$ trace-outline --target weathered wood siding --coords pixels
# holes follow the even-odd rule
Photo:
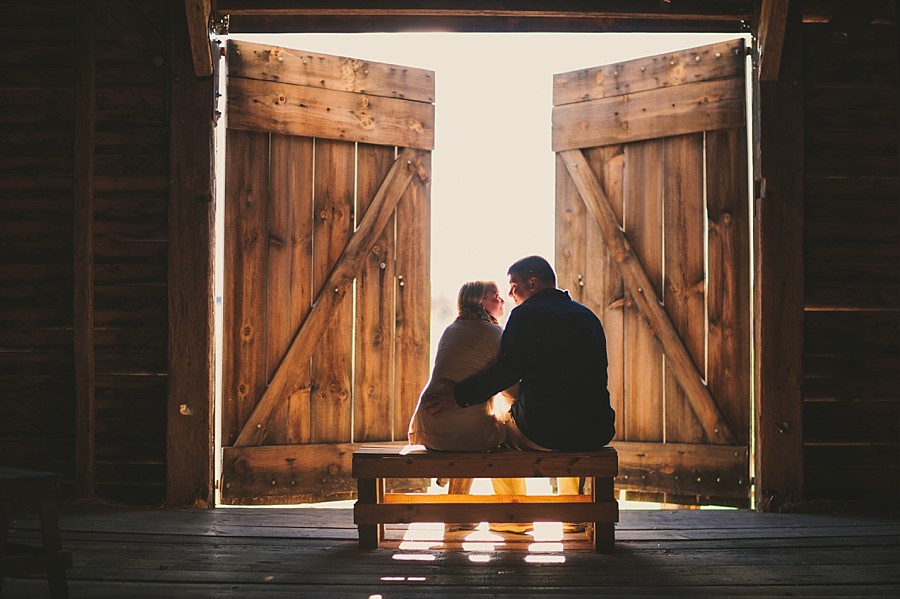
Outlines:
[[[74,453],[73,267],[74,94],[76,74],[74,4],[70,1],[39,3],[4,3],[0,8],[0,34],[9,48],[0,55],[0,252],[0,454],[0,463],[45,468],[62,472],[69,483],[74,480]]]
[[[837,35],[824,24],[808,23],[804,27],[804,137],[805,143],[804,244],[803,444],[805,500],[896,500],[900,495],[900,209],[898,175],[897,25],[872,25],[846,36]]]
[[[0,33],[11,47],[0,59],[4,74],[0,83],[0,229],[3,239],[0,259],[0,373],[3,388],[0,423],[0,455],[3,463],[63,472],[67,490],[77,481],[78,493],[131,502],[159,503],[165,496],[167,357],[169,134],[167,33],[170,2],[139,2],[134,5],[142,26],[156,33],[144,36],[151,46],[142,47],[78,1],[3,4],[0,14]]]

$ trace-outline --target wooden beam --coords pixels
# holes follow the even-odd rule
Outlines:
[[[744,126],[745,118],[745,96],[742,76],[736,85],[734,78],[663,87],[653,90],[556,106],[552,110],[552,150],[557,151],[604,146],[656,138],[661,130],[672,136]]]
[[[228,88],[228,129],[241,129],[272,132],[374,144],[417,148],[431,150],[434,145],[434,104],[395,98],[380,98],[364,94],[331,90],[267,81],[229,77]]]
[[[557,31],[562,32],[585,31],[681,31],[685,32],[724,31],[741,32],[743,24],[751,20],[753,12],[752,0],[737,0],[729,1],[687,0],[676,2],[660,2],[656,0],[613,0],[601,3],[600,8],[586,9],[586,3],[579,0],[560,0],[552,3],[536,0],[515,3],[515,8],[506,8],[495,2],[492,7],[476,0],[441,1],[368,3],[351,1],[307,2],[296,0],[272,0],[250,3],[240,0],[218,0],[215,12],[218,17],[229,15],[231,32],[273,32],[436,31]]]
[[[75,472],[77,497],[92,498],[95,492],[95,381],[94,328],[93,216],[96,118],[96,17],[83,6],[76,5],[76,23],[77,73],[74,166],[73,255],[74,259],[73,272],[74,285],[73,310],[74,360],[75,376]]]
[[[737,441],[717,406],[684,344],[662,305],[640,261],[619,225],[605,193],[580,150],[568,150],[559,153],[587,207],[598,223],[611,256],[621,272],[626,289],[632,296],[641,313],[647,321],[659,343],[680,385],[684,391],[707,436],[713,443],[735,445]]]
[[[744,446],[674,443],[659,443],[614,441],[613,445],[619,455],[619,474],[616,479],[616,485],[621,488],[680,495],[695,495],[720,498],[727,497],[748,500],[750,486],[749,463],[749,448]]]
[[[172,10],[170,52],[172,63],[170,90],[170,174],[171,184],[168,215],[169,241],[168,266],[168,389],[167,412],[167,504],[174,506],[191,505],[200,507],[212,505],[213,492],[214,418],[213,250],[215,206],[213,172],[213,113],[215,82],[210,79],[199,80],[194,76],[193,61],[189,50],[187,24],[181,3],[177,3],[178,10]]]
[[[211,10],[210,0],[184,0],[185,10],[195,77],[207,77],[213,75],[213,55],[209,32],[209,25]]]
[[[727,17],[751,16],[752,2],[713,0],[685,0],[664,6],[657,0],[610,0],[600,3],[586,3],[581,0],[559,0],[549,3],[544,0],[525,0],[514,3],[515,8],[502,8],[503,3],[486,3],[481,0],[425,0],[412,4],[402,1],[363,2],[356,0],[326,0],[319,2],[303,0],[262,0],[251,2],[244,0],[218,0],[217,8],[220,12],[238,16],[255,15],[281,16],[302,15],[355,16],[422,14],[429,15],[485,16],[507,16],[519,18],[534,16],[584,16],[599,15],[608,17],[657,18],[674,20],[687,18],[712,20]],[[585,5],[598,6],[592,9]]]
[[[756,439],[755,497],[757,508],[763,511],[777,511],[802,499],[803,481],[802,408],[801,386],[803,379],[802,355],[804,306],[803,285],[804,121],[803,28],[799,3],[793,2],[788,16],[781,73],[778,81],[760,81],[758,122],[760,126],[760,174],[757,180],[755,265],[754,314],[755,423]]]
[[[746,54],[744,38],[740,38],[717,43],[659,54],[561,73],[553,74],[553,107],[619,96],[629,96],[640,92],[672,87],[702,81],[745,77],[746,69],[745,62]]]
[[[246,447],[222,447],[222,500],[229,503],[251,502],[258,503],[272,502],[264,498],[295,503],[349,498],[349,490],[355,487],[351,476],[353,451],[359,446],[350,443],[281,445]]]
[[[422,158],[419,150],[406,148],[396,160],[361,221],[355,233],[348,243],[328,278],[319,291],[313,306],[296,335],[283,360],[274,373],[271,381],[234,443],[235,447],[258,444],[267,434],[268,421],[275,407],[287,397],[291,390],[291,375],[301,360],[308,358],[311,348],[324,330],[335,310],[352,288],[352,284],[368,246],[380,234],[414,175],[419,174],[419,164]]]
[[[764,81],[772,81],[777,80],[782,59],[782,51],[789,4],[791,0],[761,0],[761,6],[758,21],[758,29],[757,34],[759,53],[758,65],[759,71],[759,78]]]

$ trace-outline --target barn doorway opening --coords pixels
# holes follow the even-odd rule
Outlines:
[[[430,286],[431,290],[430,347],[431,359],[442,330],[455,316],[455,295],[464,280],[495,279],[504,287],[506,267],[516,259],[529,253],[554,257],[556,216],[554,203],[556,167],[550,141],[553,74],[700,46],[737,38],[734,34],[406,34],[325,34],[235,35],[228,38],[433,70],[435,74],[435,146],[433,152],[431,186]],[[225,264],[223,222],[224,210],[218,210],[217,259],[217,414],[222,414],[222,344]],[[224,206],[225,134],[219,137],[219,206]],[[217,456],[222,453],[221,419],[217,418]],[[222,481],[222,460],[217,461],[216,481]]]

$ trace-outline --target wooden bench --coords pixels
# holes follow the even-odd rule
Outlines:
[[[465,453],[412,450],[408,446],[361,446],[353,453],[352,476],[358,480],[358,499],[354,507],[354,521],[358,527],[360,548],[371,549],[378,547],[384,539],[384,523],[443,522],[558,522],[593,523],[593,546],[598,551],[611,551],[614,547],[614,526],[618,519],[618,505],[614,495],[613,480],[618,471],[617,452],[610,447],[588,452],[533,452],[508,450],[486,453]],[[546,496],[442,495],[385,493],[385,478],[456,478],[577,477],[590,479],[590,494],[580,495]]]
[[[58,519],[57,503],[60,493],[60,475],[51,473],[2,467],[0,471],[0,525],[2,529],[0,540],[0,590],[3,578],[40,572],[46,574],[49,584],[50,596],[55,599],[68,597],[68,591],[65,570],[72,567],[71,552],[62,550]],[[43,545],[39,547],[8,542],[9,522],[14,501],[35,505],[39,511]]]

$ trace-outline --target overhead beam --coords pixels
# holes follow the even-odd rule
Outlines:
[[[377,3],[355,0],[336,0],[317,2],[302,0],[264,0],[253,2],[242,0],[218,0],[217,11],[235,16],[254,15],[283,16],[302,15],[313,16],[396,16],[400,15],[449,16],[567,17],[598,16],[613,18],[634,18],[676,20],[682,19],[715,20],[725,17],[749,17],[752,7],[752,0],[683,0],[673,3],[650,0],[608,0],[599,5],[578,0],[559,0],[549,3],[544,0],[526,0],[514,3],[508,8],[496,2],[488,6],[481,0],[451,0],[410,2],[385,0]]]
[[[366,2],[339,1],[333,2],[307,2],[295,0],[273,0],[251,3],[239,0],[219,0],[214,11],[217,17],[230,16],[230,32],[344,32],[455,31],[536,32],[540,31],[575,32],[639,31],[646,32],[741,32],[753,15],[753,0],[687,0],[675,3],[655,0],[615,0],[604,2],[600,8],[578,0],[562,0],[552,3],[534,0],[516,3],[514,8],[504,8],[502,3],[494,3],[494,7],[485,7],[485,3],[469,0],[420,2],[413,6],[406,2],[380,2],[376,7]]]
[[[213,74],[213,56],[209,33],[209,26],[211,10],[210,0],[185,0],[185,11],[187,19],[187,26],[195,77],[207,77]]]
[[[790,0],[762,0],[758,22],[757,34],[759,53],[758,67],[759,71],[759,78],[764,81],[773,81],[778,79],[779,72],[782,59],[782,54],[788,11]]]

